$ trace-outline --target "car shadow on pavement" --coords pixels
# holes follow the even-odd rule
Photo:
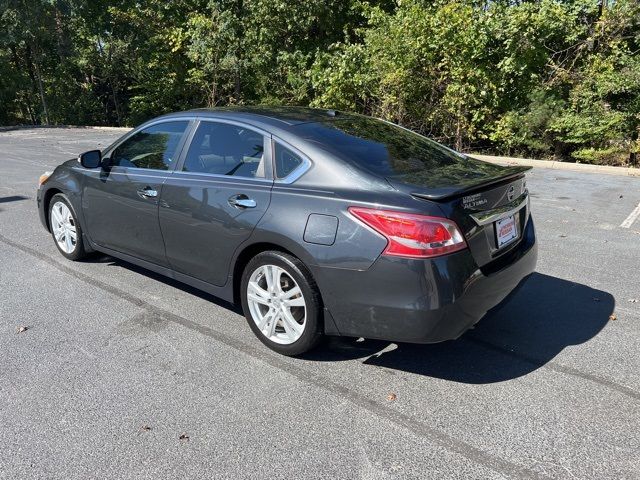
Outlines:
[[[10,196],[0,197],[0,203],[7,203],[12,202],[25,200],[29,199],[29,197],[21,195],[12,195],[14,196]]]
[[[486,314],[475,327],[456,340],[428,345],[394,343],[386,341],[357,339],[348,337],[328,337],[324,344],[299,358],[303,360],[329,362],[362,359],[363,364],[465,383],[481,384],[499,382],[519,377],[536,370],[552,360],[566,347],[587,342],[603,329],[614,310],[615,300],[611,294],[577,283],[534,272],[510,297]],[[241,308],[178,281],[106,255],[95,255],[84,261],[122,267],[174,287],[242,315]]]
[[[615,300],[610,294],[587,286],[534,272],[520,288],[501,304],[492,310],[472,329],[456,340],[430,345],[400,344],[395,348],[389,342],[335,338],[331,339],[326,346],[304,357],[309,360],[330,361],[364,358],[364,364],[465,383],[480,384],[498,382],[523,376],[547,364],[566,347],[586,342],[598,334],[607,323],[615,305]]]
[[[99,253],[91,256],[82,261],[86,263],[101,263],[110,266],[114,266],[121,267],[170,286],[203,299],[241,315],[243,315],[241,308],[201,290],[190,286],[184,283],[144,268],[110,256],[108,255]]]

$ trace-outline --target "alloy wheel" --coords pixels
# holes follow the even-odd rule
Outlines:
[[[51,209],[51,226],[55,240],[59,248],[64,252],[68,254],[73,253],[76,248],[77,242],[77,232],[74,218],[68,206],[63,201],[57,201]]]
[[[306,324],[306,302],[300,287],[290,274],[284,269],[275,265],[262,265],[251,274],[247,287],[247,300],[251,316],[257,327],[267,339],[280,344],[291,344],[298,340],[304,332]]]

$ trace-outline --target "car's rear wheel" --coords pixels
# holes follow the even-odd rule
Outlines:
[[[73,208],[67,198],[62,194],[56,194],[52,198],[49,204],[49,219],[51,232],[56,246],[62,255],[71,260],[79,260],[83,258],[87,255],[82,240],[82,231]]]
[[[267,251],[259,254],[250,261],[244,271],[241,283],[241,294],[244,313],[252,330],[265,345],[277,352],[286,355],[297,355],[312,349],[321,338],[321,325],[322,305],[317,287],[309,271],[300,260],[290,255],[276,251]]]

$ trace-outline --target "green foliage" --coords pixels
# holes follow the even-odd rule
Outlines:
[[[532,156],[538,158],[546,158],[551,157],[555,154],[560,154],[563,146],[551,128],[551,124],[563,111],[566,107],[566,103],[563,99],[558,97],[555,91],[541,88],[533,90],[531,94],[521,102],[524,106],[517,110],[509,110],[494,123],[492,132],[489,137],[494,144],[499,146],[499,152],[515,155]]]
[[[96,0],[0,0],[0,123],[134,124],[163,112],[195,107],[234,104],[297,104],[350,110],[382,117],[421,132],[457,148],[595,163],[623,164],[633,160],[640,147],[640,3],[636,0],[540,0],[533,2],[458,0]]]

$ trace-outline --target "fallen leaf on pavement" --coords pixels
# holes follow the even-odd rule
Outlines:
[[[17,334],[22,333],[30,329],[30,327],[28,326],[19,326],[16,332]]]
[[[189,440],[189,436],[185,433],[183,433],[179,436],[179,440],[187,441]]]
[[[397,395],[394,393],[389,393],[391,394],[387,395],[387,400],[391,402],[391,401],[395,401],[397,399]]]
[[[610,321],[613,321],[617,320],[617,315],[614,313],[615,314],[611,314],[609,318]]]

